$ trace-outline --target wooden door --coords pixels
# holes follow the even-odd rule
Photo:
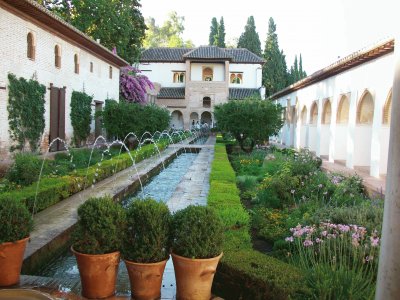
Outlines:
[[[51,85],[50,92],[50,128],[49,143],[51,143],[54,139],[59,138],[65,141],[65,88],[58,88]],[[59,141],[55,141],[49,151],[58,151],[65,150],[64,143]]]

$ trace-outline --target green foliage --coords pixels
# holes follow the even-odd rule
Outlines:
[[[30,149],[32,151],[36,151],[39,146],[41,136],[43,133],[45,125],[44,113],[45,96],[46,90],[45,86],[32,79],[28,81],[22,77],[17,79],[15,75],[9,73],[8,76],[9,84],[8,88],[9,94],[7,109],[8,113],[9,127],[10,136],[17,144],[11,147],[12,151],[16,149],[21,150],[25,148],[26,143],[29,143]]]
[[[278,38],[276,32],[276,26],[272,17],[269,20],[269,24],[267,38],[265,44],[264,54],[263,56],[266,62],[263,66],[263,85],[266,89],[266,96],[270,96],[275,93],[281,90],[287,86],[287,68],[285,58],[283,51],[279,49]]]
[[[222,252],[223,236],[223,225],[217,214],[211,208],[202,206],[195,206],[191,205],[175,213],[173,217],[172,236],[172,251],[178,255],[190,258],[196,258],[200,259],[205,258],[212,258],[217,256]]]
[[[258,33],[256,32],[256,28],[254,18],[255,17],[251,16],[247,19],[247,23],[244,31],[241,35],[239,39],[237,47],[240,48],[245,48],[257,55],[261,57],[261,44]]]
[[[169,127],[170,115],[168,111],[155,105],[145,105],[145,106],[134,103],[128,103],[124,101],[116,102],[117,101],[106,100],[105,110],[102,113],[103,119],[103,123],[108,135],[124,139],[123,138],[130,132],[134,132],[139,137],[146,131],[152,132],[159,131],[161,132]]]
[[[256,229],[258,236],[265,240],[273,242],[277,240],[285,238],[288,234],[288,230],[286,226],[286,220],[288,216],[284,211],[262,207],[258,207],[253,210],[252,221],[252,228]]]
[[[273,104],[269,101],[265,101],[253,99],[248,99],[246,100],[235,100],[216,106],[214,110],[215,117],[218,121],[218,125],[221,130],[231,133],[239,143],[242,149],[247,152],[251,152],[256,143],[262,143],[271,136],[277,134],[284,123],[281,116],[282,108],[278,105]],[[251,142],[249,149],[245,149],[243,145],[248,138]]]
[[[35,155],[30,153],[17,153],[14,157],[14,162],[6,174],[6,178],[10,181],[20,185],[25,185],[23,186],[29,185],[38,180],[39,175],[41,170],[42,160]]]
[[[6,198],[4,199],[0,199],[0,244],[6,242],[14,242],[24,238],[28,237],[33,227],[33,220],[31,215],[24,204],[17,200],[10,198]]]
[[[225,29],[224,20],[222,16],[221,16],[218,28],[217,44],[216,45],[221,48],[225,48],[226,47],[225,42],[225,34],[226,36]]]
[[[71,122],[74,132],[74,137],[75,145],[80,146],[82,142],[87,138],[90,133],[90,124],[92,119],[91,112],[91,104],[94,96],[90,96],[83,92],[72,91],[71,100],[71,113],[70,111]]]
[[[212,46],[217,44],[218,38],[218,22],[216,18],[214,17],[213,17],[211,22],[209,38],[209,45]]]
[[[191,40],[183,40],[182,36],[184,29],[184,23],[185,17],[177,15],[177,12],[173,11],[168,14],[168,18],[161,27],[155,24],[155,18],[151,18],[146,19],[146,36],[143,42],[144,48],[165,47],[183,47],[190,48],[194,46]]]
[[[68,22],[91,37],[95,40],[100,39],[102,45],[111,50],[115,47],[119,56],[133,64],[138,57],[140,49],[145,33],[146,28],[143,17],[139,9],[141,6],[139,0],[122,0],[118,1],[100,0],[83,1],[79,0],[59,1],[61,0],[42,0],[47,9],[51,10],[60,16]]]
[[[303,71],[302,64],[302,57],[300,53],[300,57],[299,62],[298,64],[297,55],[295,56],[295,60],[293,65],[290,69],[289,73],[288,74],[288,85],[290,85],[306,77],[307,75],[305,71]]]
[[[126,232],[122,247],[122,254],[125,259],[139,263],[156,263],[169,258],[170,242],[171,220],[172,220],[170,212],[167,206],[164,202],[158,202],[153,199],[135,199],[130,204],[127,211],[127,223]]]
[[[101,198],[91,198],[78,207],[78,219],[77,226],[72,236],[74,249],[80,253],[91,254],[103,254],[115,252],[121,249],[124,229],[126,225],[126,215],[124,209],[120,205],[116,203],[109,197],[105,197]]]

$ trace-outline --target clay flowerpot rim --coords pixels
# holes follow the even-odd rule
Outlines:
[[[30,236],[23,238],[19,240],[11,242],[8,242],[0,243],[0,245],[6,246],[10,244],[14,244],[21,243],[25,242],[25,241],[30,239]]]
[[[161,263],[163,263],[169,260],[170,256],[167,256],[169,257],[161,261],[152,263],[141,263],[126,259],[122,258],[122,260],[126,263],[128,263],[138,265],[144,265],[142,266],[151,265],[157,265]]]
[[[182,256],[179,255],[172,252],[171,255],[174,257],[181,258],[179,259],[190,261],[199,260],[204,261],[208,261],[215,260],[217,258],[221,258],[223,256],[223,252],[222,252],[217,256],[210,258],[190,258]]]
[[[76,253],[82,256],[92,256],[94,255],[99,257],[104,256],[106,256],[112,254],[118,253],[121,251],[116,251],[108,253],[100,254],[90,254],[79,252],[75,250],[74,249],[72,245],[71,248],[70,248],[73,253]]]

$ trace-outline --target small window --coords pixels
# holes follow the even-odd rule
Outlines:
[[[90,72],[93,73],[93,62],[90,62]]]
[[[78,54],[75,54],[74,57],[74,72],[77,74],[79,74],[79,58]]]
[[[173,82],[176,83],[184,83],[185,81],[185,72],[174,72],[173,75]]]
[[[235,84],[242,84],[242,77],[243,77],[242,73],[231,73],[230,76],[230,83]]]
[[[209,97],[204,97],[203,100],[203,107],[206,108],[210,108],[211,106],[211,98]]]
[[[32,32],[29,32],[27,36],[27,57],[32,60],[35,60],[35,47],[34,36]]]
[[[55,59],[55,67],[57,68],[61,68],[61,47],[58,45],[56,45],[54,49]]]
[[[203,69],[203,81],[213,81],[213,69],[209,67],[207,67]]]
[[[112,79],[113,71],[112,66],[110,66],[109,69],[109,78]]]

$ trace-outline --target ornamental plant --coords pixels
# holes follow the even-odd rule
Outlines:
[[[172,244],[172,252],[184,257],[200,259],[217,257],[222,252],[222,248],[224,235],[224,226],[220,219],[213,209],[203,206],[196,206],[190,205],[184,209],[176,212],[173,218],[172,235],[173,239]]]
[[[92,120],[91,111],[92,110],[91,105],[94,96],[90,96],[83,92],[73,91],[71,97],[71,111],[70,115],[71,119],[71,124],[73,128],[74,132],[74,139],[75,145],[79,147],[84,140],[89,136],[90,132],[90,125]]]
[[[120,250],[123,236],[123,232],[126,222],[126,215],[124,209],[118,204],[113,201],[111,197],[107,196],[106,197],[96,198],[90,198],[78,208],[78,220],[76,229],[73,233],[72,237],[74,250],[87,254],[103,254],[115,252]]]
[[[147,76],[140,74],[141,72],[140,70],[131,66],[126,66],[121,69],[120,82],[120,93],[123,98],[128,102],[132,102],[142,104],[146,104],[146,88],[154,89],[153,83],[149,80]]]
[[[136,199],[131,202],[127,210],[127,226],[125,232],[125,236],[122,247],[122,256],[127,260],[139,263],[155,263],[165,260],[169,257],[170,243],[170,234],[172,217],[168,208],[164,202],[158,202],[153,199],[149,198],[147,199]]]
[[[15,242],[24,238],[28,237],[33,228],[33,220],[31,215],[25,205],[20,201],[8,198],[0,199],[0,243],[11,242]]]

